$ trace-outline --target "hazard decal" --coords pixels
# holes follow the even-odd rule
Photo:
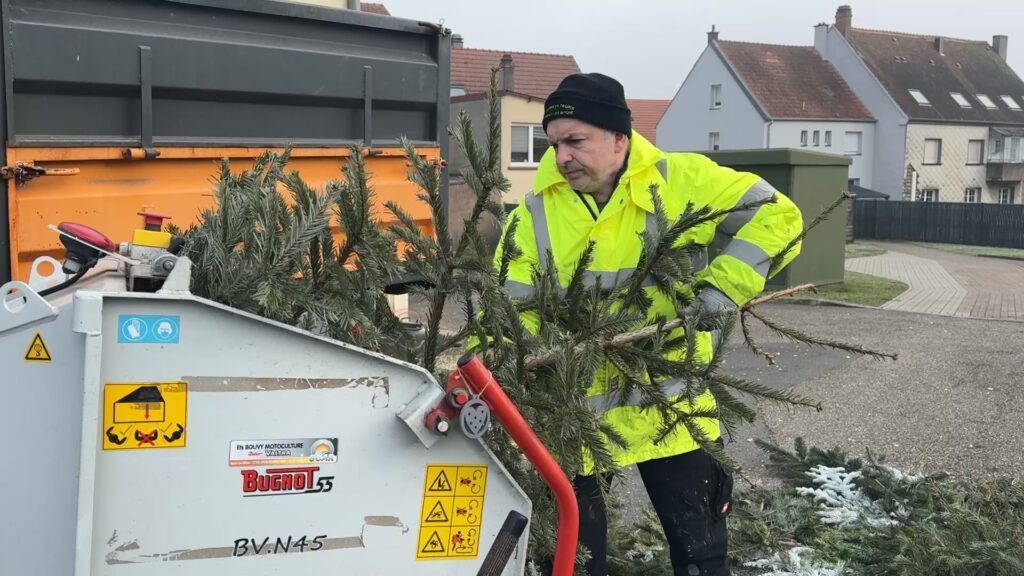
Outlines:
[[[425,477],[416,555],[417,560],[477,558],[479,550],[479,542],[487,474],[487,466],[437,465],[428,465]]]
[[[155,448],[184,448],[186,443],[187,383],[182,382],[165,382],[161,383],[109,383],[104,386],[103,397],[103,420],[101,432],[104,450],[150,449]]]
[[[41,333],[36,332],[24,356],[24,360],[28,362],[52,362],[52,357],[42,337]]]

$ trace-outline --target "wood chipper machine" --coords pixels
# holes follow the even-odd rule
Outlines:
[[[118,246],[92,228],[66,223],[51,228],[66,248],[63,262],[44,256],[34,262],[29,283],[13,281],[0,287],[1,437],[42,461],[29,468],[9,454],[0,475],[0,539],[10,547],[0,558],[0,575],[106,576],[323,574],[346,575],[524,575],[531,502],[480,439],[491,418],[502,424],[553,489],[561,515],[554,574],[570,576],[576,547],[577,504],[567,479],[479,360],[467,355],[444,387],[419,367],[199,298],[189,292],[191,261],[172,252],[170,236],[151,223]]]

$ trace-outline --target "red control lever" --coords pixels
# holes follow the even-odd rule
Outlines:
[[[573,576],[578,536],[579,514],[577,502],[572,485],[560,467],[527,423],[521,414],[477,356],[468,354],[458,360],[458,369],[449,376],[448,390],[458,385],[464,385],[488,404],[494,416],[498,420],[545,481],[555,497],[558,513],[558,526],[552,576]]]

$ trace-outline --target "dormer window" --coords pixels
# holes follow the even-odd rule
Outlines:
[[[1003,95],[999,97],[1011,110],[1016,111],[1021,111],[1022,109],[1020,105],[1009,95]]]
[[[951,96],[958,105],[962,108],[967,109],[971,109],[972,107],[971,103],[960,93],[956,92],[950,92]]]
[[[914,89],[909,89],[908,91],[918,104],[922,106],[931,106],[929,101],[920,90]]]
[[[991,110],[996,110],[998,109],[994,102],[985,94],[976,94],[976,97],[979,101],[986,109]]]

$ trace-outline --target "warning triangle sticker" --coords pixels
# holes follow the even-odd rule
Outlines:
[[[442,541],[437,531],[435,530],[425,543],[421,551],[422,554],[444,553],[445,549]]]
[[[25,361],[51,362],[52,358],[42,338],[40,333],[37,332],[31,342],[24,356]]]
[[[447,476],[444,470],[441,470],[428,487],[427,492],[452,492],[453,489]]]
[[[449,520],[448,516],[440,500],[438,500],[428,514],[424,522],[427,523],[443,523],[447,524]]]

